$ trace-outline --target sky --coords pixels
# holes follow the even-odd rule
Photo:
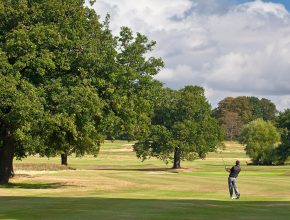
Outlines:
[[[255,96],[260,98],[264,97],[273,101],[280,111],[290,107],[290,1],[276,0],[263,1],[259,0],[163,0],[97,0],[93,7],[103,20],[108,12],[111,16],[111,28],[114,34],[118,34],[121,26],[128,26],[135,32],[140,32],[157,42],[157,46],[151,55],[160,57],[165,61],[165,66],[155,78],[163,82],[168,88],[179,89],[187,85],[197,85],[205,88],[207,98],[214,108],[218,102],[227,96]]]

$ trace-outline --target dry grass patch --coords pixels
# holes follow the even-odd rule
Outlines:
[[[100,152],[133,152],[133,148],[131,147],[125,147],[127,148],[113,149],[101,149]]]
[[[225,146],[227,147],[231,146],[236,147],[244,147],[244,146],[238,143],[239,142],[231,141],[224,141]]]
[[[69,167],[57,164],[47,163],[15,163],[14,165],[14,169],[18,171],[50,171],[67,170],[71,168]]]

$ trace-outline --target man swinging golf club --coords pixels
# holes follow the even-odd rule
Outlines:
[[[240,171],[241,171],[240,165],[240,161],[238,159],[236,162],[236,165],[231,168],[232,169],[226,168],[226,171],[230,173],[228,179],[228,183],[230,195],[231,200],[232,199],[238,199],[240,198],[240,194],[237,187],[237,180],[236,180],[238,176]],[[234,193],[235,191],[236,197],[234,197]]]

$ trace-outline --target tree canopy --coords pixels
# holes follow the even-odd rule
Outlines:
[[[267,121],[274,121],[276,117],[277,110],[275,105],[269,100],[264,98],[260,99],[256,97],[238,96],[240,97],[227,97],[219,102],[218,107],[215,109],[213,111],[215,118],[219,120],[220,125],[224,128],[225,132],[226,138],[231,140],[236,139],[239,135],[243,126],[254,120],[260,118]]]
[[[290,155],[290,109],[286,109],[285,111],[280,113],[277,119],[277,124],[279,129],[280,127],[281,131],[281,143],[278,148],[277,150],[278,152],[278,161],[280,164],[284,164],[286,162]]]
[[[193,86],[188,86],[180,90],[175,91],[168,89],[163,90],[156,101],[155,109],[150,130],[142,136],[134,146],[137,156],[143,160],[144,160],[150,157],[156,157],[166,162],[173,161],[173,168],[180,168],[180,160],[192,160],[198,158],[205,158],[207,153],[215,150],[222,140],[223,139],[222,132],[216,120],[211,115],[211,108],[204,96],[204,91],[201,87]]]
[[[265,121],[261,119],[256,120],[251,122],[243,128],[240,137],[240,142],[246,145],[245,149],[247,154],[252,160],[254,164],[262,164],[269,165],[273,164],[276,160],[276,149],[280,140],[280,135],[276,128],[271,122]]]
[[[7,183],[13,169],[12,164],[13,157],[21,158],[29,154],[33,153],[35,148],[42,145],[42,140],[38,137],[36,128],[40,128],[40,124],[38,118],[41,118],[44,112],[43,105],[43,100],[39,96],[39,91],[31,84],[25,81],[9,75],[0,74],[0,152],[0,183]]]
[[[20,158],[28,154],[38,153],[43,156],[74,153],[81,155],[88,153],[97,155],[100,143],[107,137],[114,138],[123,135],[132,138],[145,129],[150,120],[153,110],[151,106],[155,88],[162,85],[152,78],[164,66],[161,58],[147,57],[147,52],[153,50],[155,43],[140,33],[134,34],[130,29],[125,27],[121,29],[119,36],[113,36],[109,28],[109,15],[102,24],[94,10],[86,7],[84,0],[1,0],[0,13],[0,75],[3,80],[1,84],[0,122],[1,128],[0,147],[1,151],[0,160],[0,172],[7,170],[6,174],[0,173],[0,182],[7,182],[7,176],[12,167],[13,158],[16,154]],[[8,163],[5,154],[9,151],[11,155]],[[29,149],[19,147],[28,142]],[[9,133],[11,137],[8,144],[5,138]],[[27,128],[27,132],[22,131],[21,128]],[[38,115],[33,111],[39,111]],[[16,114],[11,118],[12,113]]]

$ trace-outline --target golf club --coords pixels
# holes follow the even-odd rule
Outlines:
[[[222,150],[219,151],[221,152],[219,152],[221,156],[225,169],[226,171],[227,169],[227,167],[222,154]]]
[[[227,169],[227,168],[226,164],[222,155],[221,154],[222,159],[225,169],[226,171]]]

